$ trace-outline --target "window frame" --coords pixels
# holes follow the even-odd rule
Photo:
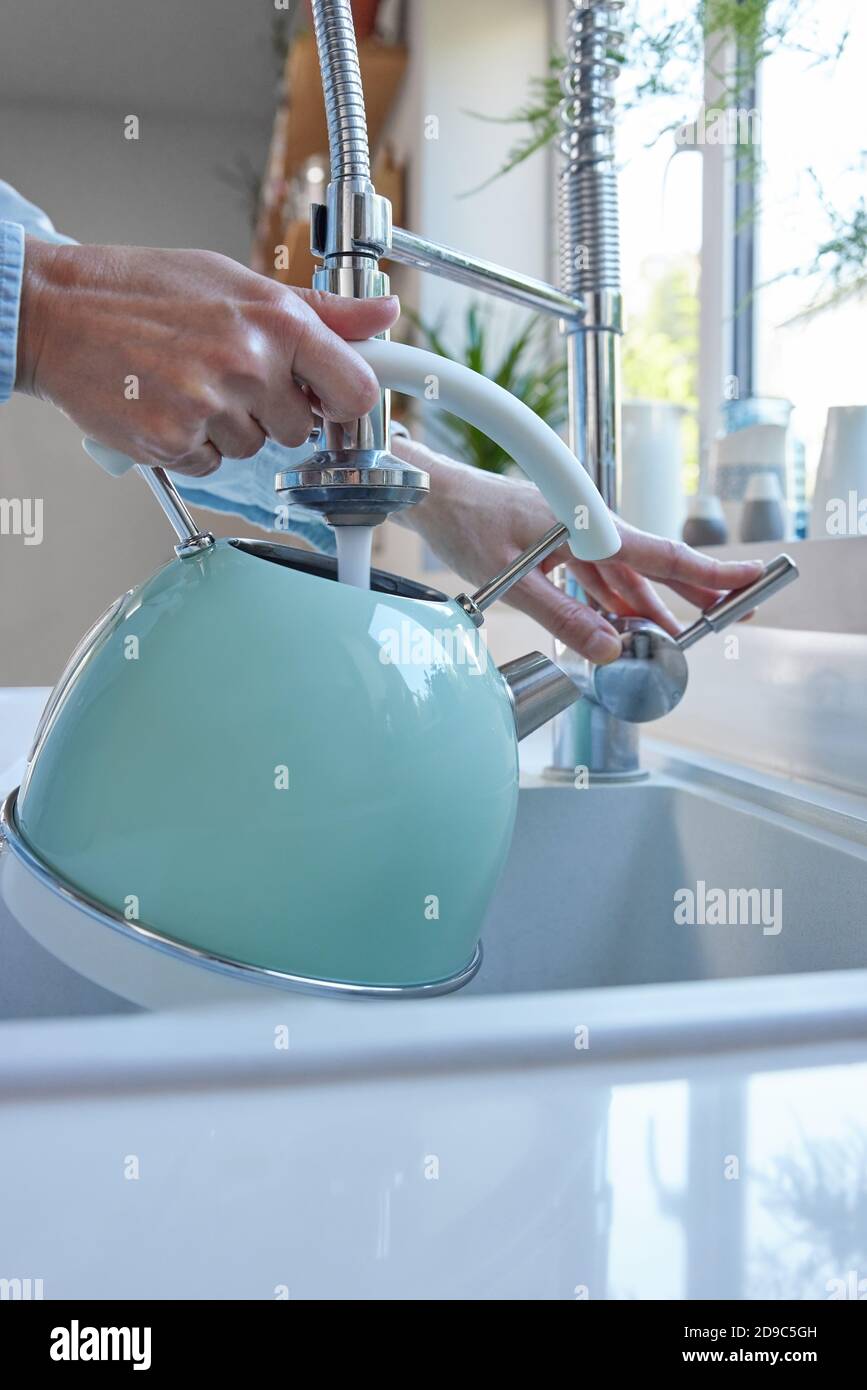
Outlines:
[[[710,490],[711,445],[719,429],[721,407],[726,399],[747,398],[758,393],[757,366],[756,298],[758,180],[756,159],[721,141],[702,145],[702,236],[700,256],[699,378],[700,490]],[[712,34],[706,38],[703,98],[705,111],[717,110],[731,102],[731,91],[726,88],[726,75],[743,70],[744,58],[733,38]],[[738,108],[761,113],[761,74],[755,70],[737,94]]]

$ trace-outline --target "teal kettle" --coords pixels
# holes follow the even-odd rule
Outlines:
[[[181,537],[173,559],[144,583],[118,599],[79,644],[44,710],[21,786],[4,806],[2,833],[20,868],[101,929],[96,942],[118,934],[135,945],[143,964],[154,949],[184,965],[228,974],[241,981],[336,995],[412,996],[443,993],[468,981],[479,966],[481,923],[510,846],[517,802],[519,738],[580,697],[573,680],[538,652],[500,669],[489,660],[481,625],[485,607],[563,540],[588,559],[617,551],[618,533],[585,472],[557,436],[519,402],[473,373],[435,359],[446,404],[492,433],[536,476],[559,521],[546,537],[476,595],[452,597],[377,569],[367,590],[339,582],[334,559],[274,543],[214,539],[197,530],[166,474],[144,469]],[[431,355],[380,341],[359,345],[384,386],[423,394]]]

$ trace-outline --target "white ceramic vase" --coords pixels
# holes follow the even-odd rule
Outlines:
[[[619,510],[624,519],[634,526],[661,536],[676,539],[680,537],[686,511],[682,482],[683,451],[682,434],[683,407],[670,401],[626,401],[623,406],[622,472]]]
[[[834,536],[867,534],[867,432],[867,405],[829,407],[821,455],[817,473],[811,512],[810,536],[817,539]]]

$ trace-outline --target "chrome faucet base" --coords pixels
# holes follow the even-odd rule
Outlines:
[[[567,665],[571,678],[583,687],[585,698],[556,718],[552,726],[552,763],[545,775],[559,780],[574,781],[579,774],[590,784],[636,780],[644,776],[639,757],[639,727],[616,718],[594,700],[593,668],[580,661],[581,673]]]
[[[609,785],[630,784],[647,780],[650,775],[649,770],[639,766],[631,770],[616,771],[598,771],[586,770],[586,786],[591,787]],[[541,775],[545,780],[562,784],[574,784],[581,768],[579,764],[574,768],[562,767],[551,763],[544,768]]]
[[[390,515],[422,500],[429,492],[429,474],[403,462],[385,450],[348,449],[344,450],[319,450],[302,464],[279,472],[275,479],[275,490],[289,502],[321,515],[331,526],[344,525],[373,526],[381,523]]]
[[[676,708],[687,688],[689,671],[686,659],[678,641],[652,623],[636,618],[620,619],[614,622],[622,636],[622,652],[620,657],[609,665],[596,667],[593,678],[593,697],[617,722],[644,723],[663,717]]]

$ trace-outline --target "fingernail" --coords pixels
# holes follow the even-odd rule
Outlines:
[[[617,635],[603,630],[598,630],[590,636],[584,647],[584,652],[588,659],[597,664],[606,664],[616,659],[621,653],[621,640]]]

